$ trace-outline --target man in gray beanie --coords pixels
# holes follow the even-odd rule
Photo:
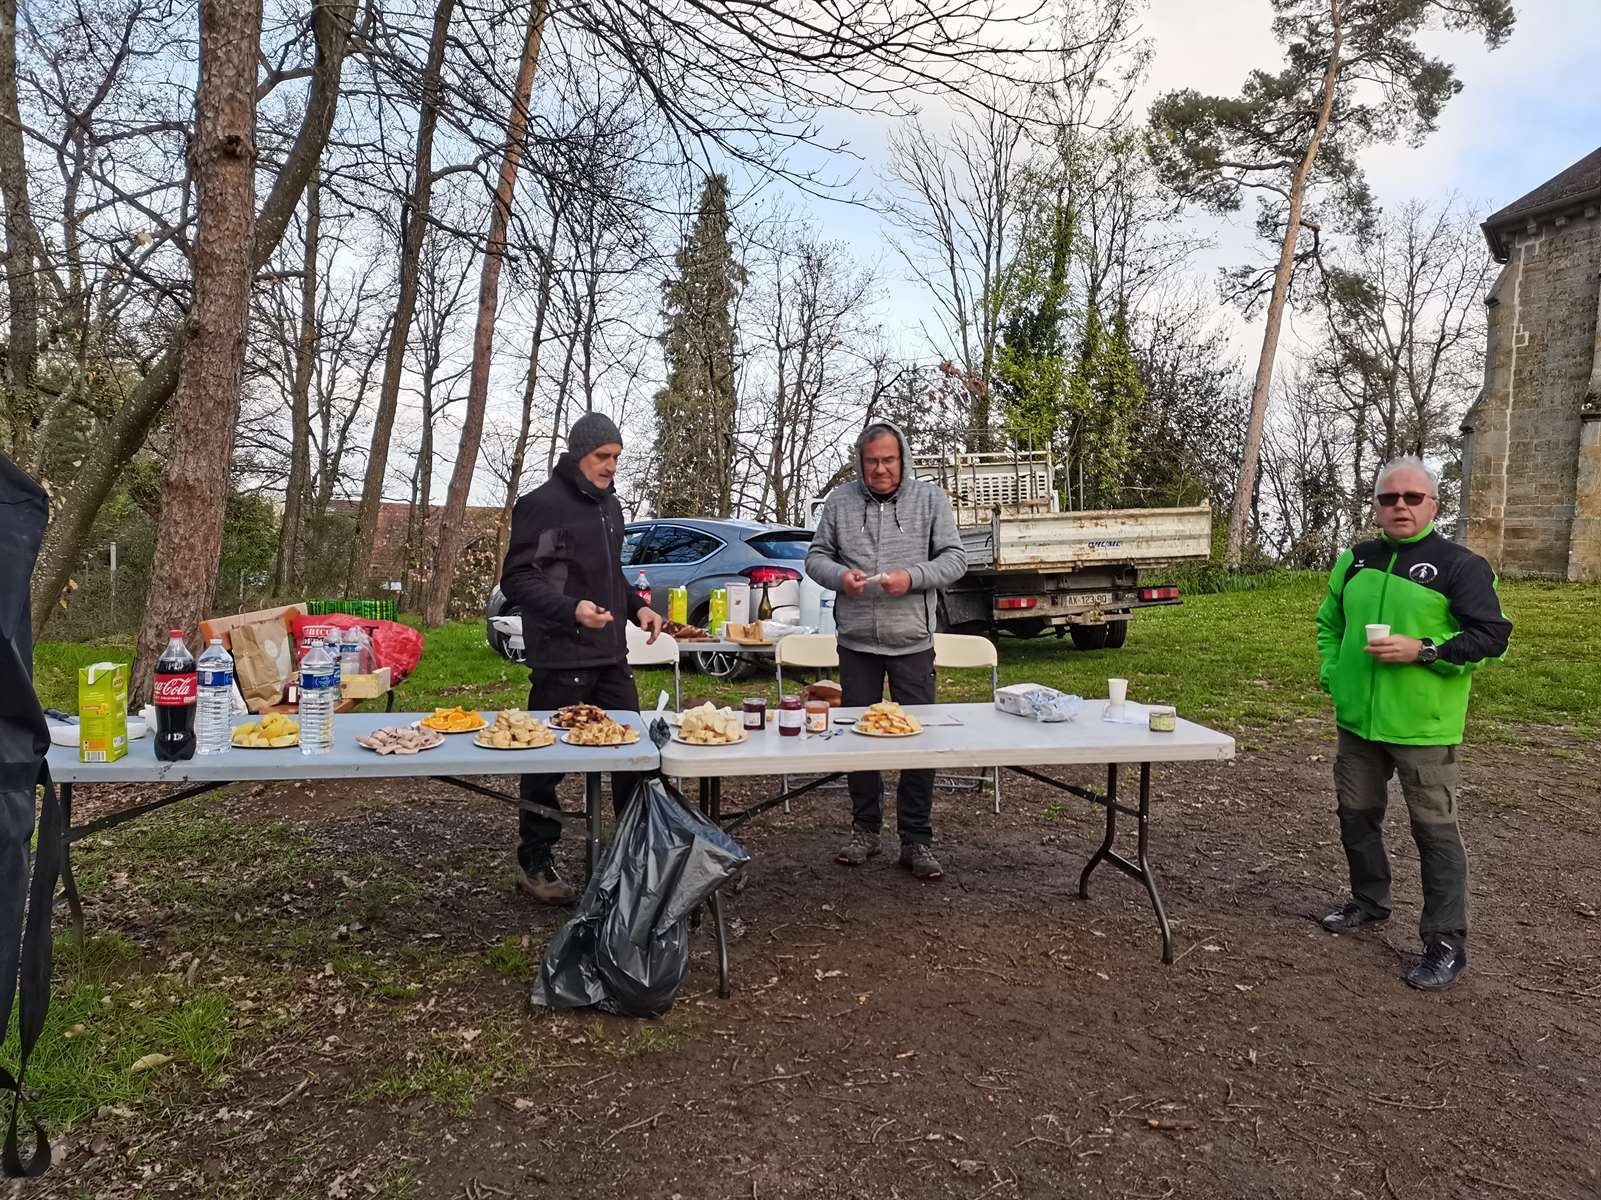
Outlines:
[[[626,636],[618,615],[634,621],[654,641],[664,621],[631,590],[621,567],[625,520],[613,484],[623,446],[619,427],[603,414],[588,411],[571,426],[567,447],[548,481],[521,498],[515,508],[501,582],[502,593],[521,610],[530,676],[529,710],[551,710],[585,702],[613,710],[638,710],[637,686],[627,662]],[[558,775],[542,774],[521,777],[517,888],[540,902],[558,904],[572,902],[577,892],[555,870],[552,853],[561,833],[561,823],[540,810],[557,808]],[[613,808],[620,813],[638,778],[629,773],[612,775]]]

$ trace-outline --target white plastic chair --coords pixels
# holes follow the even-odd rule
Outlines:
[[[998,686],[998,652],[993,642],[983,636],[937,633],[934,637],[934,664],[936,672],[942,669],[990,669],[993,699]],[[1000,814],[1000,768],[996,767],[973,774],[955,774],[938,776],[936,784],[955,790],[980,789],[987,778],[993,791],[993,812]]]
[[[649,642],[649,635],[631,622],[625,624],[627,643],[627,662],[632,667],[671,665],[674,678],[674,709],[682,709],[679,645],[674,637],[662,632],[653,644]],[[643,704],[646,698],[640,697]]]
[[[800,669],[823,670],[837,670],[839,666],[837,638],[832,634],[797,634],[784,636],[775,644],[775,660],[779,695],[781,700],[785,692],[783,673],[785,665]],[[782,783],[785,792],[789,792],[791,776],[783,776]],[[786,814],[791,810],[787,798],[783,807]]]

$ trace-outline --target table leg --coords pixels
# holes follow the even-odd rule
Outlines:
[[[1148,841],[1150,818],[1150,763],[1141,763],[1137,850],[1138,877],[1144,882],[1158,919],[1162,941],[1162,962],[1169,964],[1174,962],[1171,929],[1162,898],[1148,860]]]
[[[731,995],[729,955],[721,902],[720,889],[712,892],[709,898],[709,905],[713,918],[714,934],[718,956],[719,997],[726,999]],[[698,795],[700,811],[713,823],[720,826],[721,798],[721,778],[703,778],[699,782]]]
[[[1115,763],[1108,766],[1108,779],[1104,802],[1106,813],[1106,824],[1103,842],[1081,872],[1079,887],[1080,899],[1089,899],[1088,883],[1091,875],[1100,862],[1112,857],[1116,837],[1118,768]]]
[[[58,784],[62,817],[61,862],[62,895],[68,904],[74,933],[77,941],[82,945],[85,935],[85,926],[80,894],[76,883],[71,864],[72,796],[72,783]]]
[[[597,868],[601,836],[602,778],[599,773],[591,772],[585,774],[585,799],[587,820],[586,855],[587,868],[586,881],[592,877]]]

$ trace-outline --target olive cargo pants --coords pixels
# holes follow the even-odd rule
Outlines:
[[[1424,900],[1420,925],[1421,934],[1466,934],[1468,873],[1465,850],[1457,827],[1458,745],[1415,746],[1369,741],[1341,728],[1334,770],[1341,835],[1348,862],[1353,900],[1372,916],[1387,917],[1391,907],[1391,863],[1383,841],[1383,825],[1387,804],[1387,785],[1392,775],[1399,777],[1420,859]]]

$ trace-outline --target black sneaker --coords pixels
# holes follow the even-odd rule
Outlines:
[[[909,868],[916,878],[927,880],[936,880],[942,878],[943,870],[929,845],[920,843],[902,843],[900,855],[900,865]]]
[[[1465,937],[1437,934],[1427,937],[1423,956],[1406,976],[1405,981],[1409,986],[1422,990],[1441,990],[1455,982],[1467,965]]]
[[[854,866],[864,865],[869,859],[878,855],[881,849],[881,835],[860,829],[853,829],[849,841],[835,854],[835,861],[840,864]]]
[[[1388,914],[1381,916],[1374,916],[1361,906],[1353,901],[1347,903],[1338,910],[1329,913],[1322,917],[1319,922],[1324,929],[1333,933],[1353,932],[1364,927],[1381,925],[1388,920]]]
[[[516,880],[517,890],[541,903],[552,905],[565,905],[573,903],[577,896],[577,889],[562,879],[549,859],[529,868],[519,868]]]

